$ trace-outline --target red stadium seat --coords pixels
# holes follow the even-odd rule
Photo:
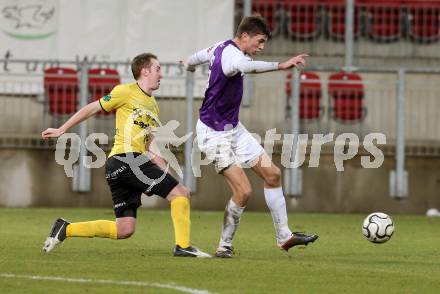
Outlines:
[[[77,74],[77,70],[69,68],[57,67],[44,69],[44,85],[45,93],[49,106],[49,113],[57,115],[71,114],[77,111],[78,105],[78,85],[79,83]]]
[[[345,24],[346,4],[346,0],[327,0],[322,3],[326,13],[326,23],[325,27],[326,29],[327,35],[337,40],[345,40]],[[354,24],[353,33],[354,37],[358,37],[360,33],[360,7],[355,5],[355,10],[354,21],[353,19]]]
[[[366,25],[366,33],[369,38],[376,41],[389,42],[398,40],[401,36],[401,27],[402,25],[401,20],[403,11],[401,3],[401,0],[359,0],[359,5],[364,8],[367,16]]]
[[[265,19],[272,34],[274,36],[279,34],[281,28],[280,23],[281,19],[280,14],[281,13],[279,4],[279,0],[253,0],[252,2],[251,13],[260,15]],[[244,13],[243,10],[243,0],[236,0],[235,19],[237,27],[242,18]]]
[[[300,78],[300,100],[299,104],[300,112],[300,119],[305,120],[312,120],[320,118],[322,113],[321,98],[322,96],[320,79],[318,74],[311,72],[302,72]],[[286,77],[286,87],[287,101],[289,101],[291,93],[291,83],[292,75],[288,74]],[[290,111],[290,104],[288,102],[289,108]]]
[[[287,32],[289,36],[295,39],[304,40],[310,40],[316,38],[321,33],[320,26],[321,19],[320,14],[320,0],[287,0],[283,1],[285,10],[287,15]]]
[[[266,21],[269,27],[269,28],[273,35],[277,35],[280,30],[280,19],[279,15],[280,11],[279,2],[278,0],[252,0],[252,13],[257,13],[261,15]]]
[[[114,69],[104,68],[97,68],[93,69],[89,69],[88,73],[89,77],[88,85],[89,91],[90,102],[98,100],[102,97],[110,93],[113,88],[120,83],[120,77],[118,71]],[[103,111],[99,111],[98,115],[103,115],[114,114],[114,111],[108,113]]]
[[[332,118],[343,123],[353,123],[361,121],[366,116],[366,110],[363,105],[364,93],[364,89],[361,77],[355,73],[340,72],[330,75],[329,79],[328,90],[330,101]]]
[[[422,43],[426,43],[433,42],[438,40],[440,36],[440,1],[424,1],[406,0],[402,0],[406,8],[407,13],[406,24],[407,22],[408,33],[409,37],[414,40]]]

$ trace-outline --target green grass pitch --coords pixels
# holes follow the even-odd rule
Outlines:
[[[303,248],[293,248],[287,253],[281,251],[275,246],[273,225],[269,213],[244,212],[235,243],[237,254],[234,259],[201,259],[172,257],[171,252],[174,238],[169,211],[140,209],[136,233],[128,240],[89,239],[77,238],[69,239],[49,254],[42,253],[42,246],[55,218],[61,216],[73,222],[100,219],[114,219],[111,209],[18,209],[0,208],[0,293],[216,293],[440,293],[440,219],[421,216],[392,215],[396,227],[394,235],[386,244],[372,244],[361,234],[361,223],[366,215],[354,214],[290,214],[289,222],[295,230],[318,233],[320,237],[315,243]],[[195,245],[211,253],[215,250],[219,236],[222,219],[222,212],[204,212],[192,211],[192,240]]]

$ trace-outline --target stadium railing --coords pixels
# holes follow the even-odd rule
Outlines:
[[[416,145],[431,144],[440,144],[440,130],[438,124],[440,101],[437,97],[440,85],[440,70],[423,68],[415,69],[406,69],[403,81],[399,80],[398,68],[387,68],[359,67],[353,73],[347,72],[351,77],[354,73],[361,78],[355,81],[338,81],[339,85],[347,83],[351,93],[338,100],[332,94],[332,74],[342,71],[340,66],[327,67],[311,65],[301,76],[300,107],[301,133],[354,132],[361,136],[371,132],[383,132],[391,144],[396,141],[396,109],[397,89],[399,83],[404,83],[406,107],[405,113],[407,118],[405,140]],[[49,82],[44,77],[45,70],[50,67],[66,67],[77,71],[76,77],[58,80],[60,89],[54,91],[58,96],[73,90],[72,85],[81,85],[82,78],[79,73],[80,66],[74,62],[61,62],[56,66],[50,65],[47,61],[23,60],[19,61],[7,60],[9,72],[0,72],[0,137],[3,143],[13,147],[50,148],[47,141],[39,141],[41,131],[48,127],[56,127],[66,120],[79,106],[78,101],[73,105],[75,96],[72,91],[63,101],[58,97],[51,103]],[[288,98],[291,90],[283,86],[286,81],[286,72],[281,72],[270,75],[255,75],[254,94],[250,106],[242,108],[240,119],[253,131],[263,137],[267,129],[274,128],[282,132],[289,132],[290,107]],[[162,124],[174,119],[180,124],[175,131],[177,136],[184,136],[187,130],[186,121],[186,90],[185,72],[176,64],[163,64],[165,78],[156,94],[161,110]],[[88,101],[92,101],[108,91],[119,81],[123,83],[132,81],[128,67],[128,63],[118,62],[98,65],[90,63],[88,68],[111,68],[119,74],[105,78],[102,84],[96,85],[92,74],[87,74],[87,93]],[[102,115],[91,119],[87,125],[88,133],[97,132],[106,133],[112,140],[114,129],[114,115]],[[207,74],[205,70],[196,72],[196,81],[193,88],[194,96],[193,123],[197,120],[206,81]],[[26,64],[36,62],[40,64],[41,68],[28,72]]]
[[[116,84],[134,81],[131,75],[130,62],[87,62],[87,76],[81,76],[81,68],[83,61],[27,60],[12,60],[8,59],[0,61],[5,64],[0,71],[0,139],[2,146],[38,148],[53,148],[53,144],[40,140],[41,131],[48,127],[58,127],[71,116],[80,107],[81,85],[87,85],[83,91],[87,93],[87,103],[96,100],[109,93]],[[182,124],[177,131],[183,135],[185,131],[185,100],[185,72],[179,64],[161,63],[165,78],[155,96],[160,102],[161,107],[168,110],[161,113],[161,119],[166,122],[174,118]],[[87,124],[88,132],[102,132],[108,134],[111,141],[114,133],[114,113],[107,114],[103,113],[90,119]],[[196,75],[194,87],[195,103],[198,108],[205,87],[206,67]],[[74,128],[72,132],[77,132],[79,128]],[[88,81],[82,84],[83,79]]]
[[[308,135],[308,143],[313,139],[311,135],[332,133],[336,136],[343,133],[356,133],[361,143],[366,134],[375,133],[385,134],[387,145],[381,147],[386,155],[395,155],[397,164],[400,168],[395,170],[390,178],[404,183],[405,176],[404,163],[405,156],[440,156],[439,101],[437,94],[440,90],[440,69],[364,68],[341,71],[341,67],[312,66],[307,67],[311,72],[294,75],[298,85],[290,88],[291,98],[295,97],[298,104],[293,107],[290,99],[286,99],[284,83],[287,74],[283,72],[255,76],[253,95],[250,105],[242,109],[240,119],[251,131],[262,138],[272,129],[281,135],[273,151],[279,153],[286,134],[291,134],[295,124],[295,132]],[[93,87],[95,82],[88,68],[113,68],[119,73],[121,82],[132,82],[128,69],[128,63],[101,64],[97,66],[86,61],[78,63],[75,69],[75,62],[59,62],[51,74],[57,75],[56,86],[49,83],[47,67],[42,66],[29,72],[28,63],[50,64],[46,61],[0,60],[8,63],[6,72],[0,72],[0,148],[36,148],[51,149],[55,147],[56,140],[44,140],[40,138],[41,131],[48,127],[56,127],[62,124],[75,110],[111,90],[118,77],[104,77],[105,89],[98,95]],[[178,64],[162,64],[165,77],[156,95],[161,111],[161,124],[167,124],[171,119],[178,122],[174,135],[180,137],[193,132],[207,76],[205,70],[197,71],[194,83]],[[108,138],[108,144],[99,146],[106,150],[111,146],[114,133],[114,115],[99,115],[70,131],[79,134],[83,143],[90,133],[105,133]],[[403,191],[397,196],[404,197],[407,185],[396,185]],[[331,145],[323,147],[322,153],[333,152]],[[173,150],[180,152],[188,150],[182,144]],[[78,185],[78,191],[88,191],[90,187]],[[191,152],[185,152],[185,162],[190,162]],[[66,67],[72,70],[59,70]]]

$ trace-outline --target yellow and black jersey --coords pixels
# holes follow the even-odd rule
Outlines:
[[[159,109],[154,96],[150,96],[141,89],[137,83],[117,85],[110,94],[103,97],[98,101],[104,111],[109,112],[116,109],[116,124],[114,144],[109,156],[110,157],[116,154],[135,152],[144,153],[151,133],[155,128],[159,126]]]

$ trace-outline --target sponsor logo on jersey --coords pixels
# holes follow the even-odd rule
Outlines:
[[[151,126],[150,125],[150,124],[142,122],[142,121],[135,120],[133,123],[136,125],[137,125],[143,129],[145,129]]]

